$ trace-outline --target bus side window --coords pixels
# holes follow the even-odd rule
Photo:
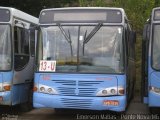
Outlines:
[[[18,32],[16,28],[14,28],[14,53],[18,53]]]
[[[18,70],[16,71],[23,69],[25,66],[29,61],[29,33],[27,29],[22,28],[18,27],[14,27],[14,55],[15,53],[14,58],[14,66],[15,70]]]
[[[130,56],[134,61],[135,59],[135,42],[136,36],[135,32],[131,31],[130,32],[129,39],[130,52]]]
[[[30,52],[31,56],[34,56],[35,54],[35,31],[30,31]]]
[[[126,48],[126,54],[128,58],[129,56],[129,50],[128,43],[129,45],[128,40],[128,32],[125,28],[125,36]]]
[[[22,34],[21,39],[22,40],[21,43],[21,54],[29,55],[29,34],[28,30],[24,29],[22,29],[21,34]]]

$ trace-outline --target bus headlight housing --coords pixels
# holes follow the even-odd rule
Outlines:
[[[150,91],[160,94],[160,88],[150,86]]]
[[[115,87],[111,87],[102,89],[101,90],[97,92],[96,96],[111,96],[114,95],[112,96],[117,95],[124,95],[125,91],[124,93],[124,88],[122,87],[117,87],[119,88]]]
[[[39,85],[38,93],[39,92],[49,94],[54,94],[55,95],[59,93],[53,88],[45,85]]]

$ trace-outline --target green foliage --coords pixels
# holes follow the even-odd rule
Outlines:
[[[84,7],[105,7],[110,5],[108,4],[106,4],[108,0],[84,0],[79,0],[79,6]],[[109,0],[109,1],[113,1],[111,0]]]
[[[78,0],[22,0],[24,1],[20,0],[1,0],[0,5],[0,6],[11,7],[16,8],[23,11],[28,13],[30,14],[38,17],[41,10],[45,8],[56,8],[63,7],[74,6],[78,6]]]
[[[113,5],[117,7],[121,7],[124,8],[125,12],[126,10],[127,15],[133,26],[136,31],[140,34],[142,34],[143,26],[145,22],[147,19],[148,18],[149,18],[151,11],[155,4],[155,1],[153,0],[115,0],[113,3]]]

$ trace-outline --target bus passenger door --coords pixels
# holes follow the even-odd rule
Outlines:
[[[29,30],[29,23],[28,23],[21,21],[15,20],[14,33],[14,69],[13,87],[13,91],[16,95],[17,96],[13,96],[13,105],[16,104],[23,103],[28,101],[29,91],[31,89],[31,85],[33,78],[33,66],[34,58],[33,60],[31,56],[30,58],[30,52],[29,48],[30,40],[29,42],[30,37]]]
[[[129,26],[126,30],[126,68],[127,66],[126,71],[126,77],[127,77],[126,81],[127,97],[129,102],[133,96],[134,89],[135,77],[136,79],[135,74],[135,46],[136,36],[135,32],[131,31],[130,32]]]
[[[142,72],[141,77],[142,75],[141,82],[141,101],[145,103],[148,103],[148,99],[147,101],[148,95],[148,55],[149,47],[150,31],[150,25],[148,22],[144,27],[143,33],[142,48],[142,70],[141,74]]]
[[[129,65],[130,79],[130,96],[129,94],[130,99],[133,97],[134,93],[134,87],[136,79],[136,75],[135,60],[135,47],[136,37],[136,33],[132,31],[130,31],[129,36]]]

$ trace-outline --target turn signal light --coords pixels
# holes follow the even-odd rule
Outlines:
[[[35,86],[33,88],[34,93],[35,92],[39,89]]]
[[[1,95],[0,97],[0,101],[3,101],[3,97]]]
[[[6,85],[3,87],[5,91],[10,91],[11,90],[11,86],[10,85]]]
[[[121,95],[124,95],[125,92],[124,89],[120,89],[119,92]]]

